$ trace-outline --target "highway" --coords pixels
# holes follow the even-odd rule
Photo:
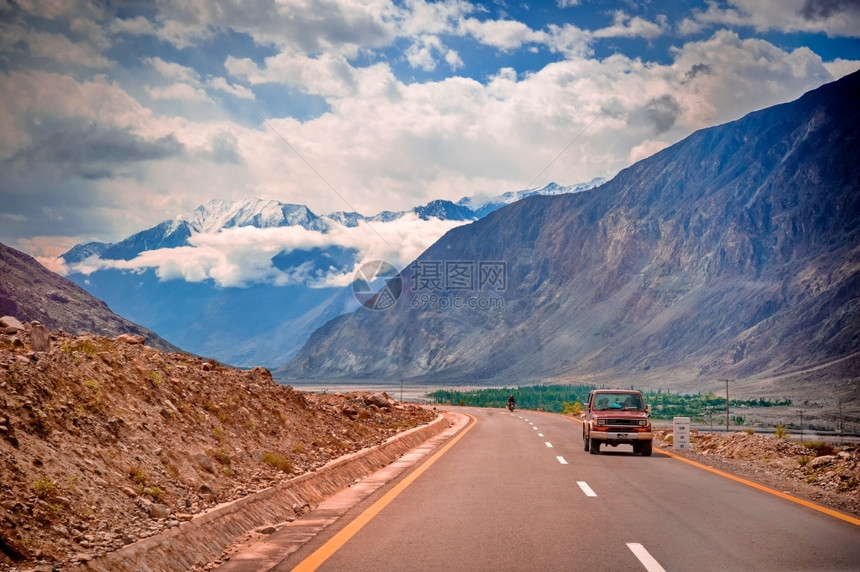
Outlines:
[[[528,411],[456,408],[476,419],[443,454],[429,455],[409,471],[379,489],[276,566],[274,570],[370,571],[535,570],[668,571],[691,570],[860,570],[860,526],[659,453],[657,449],[652,457],[633,456],[631,447],[606,448],[598,457],[583,451],[580,423],[568,417]]]

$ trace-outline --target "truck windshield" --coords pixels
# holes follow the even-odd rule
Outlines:
[[[595,403],[594,409],[599,410],[644,410],[640,394],[630,393],[598,393],[595,397],[594,403]]]

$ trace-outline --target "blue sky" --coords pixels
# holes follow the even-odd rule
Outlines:
[[[0,3],[0,241],[46,259],[86,240],[115,241],[216,198],[238,201],[253,197],[307,205],[318,214],[355,209],[365,214],[408,208],[432,199],[495,194],[549,183],[572,184],[610,175],[702,128],[732,120],[754,110],[796,98],[805,92],[860,68],[860,4],[855,0],[775,0],[611,2],[560,0],[556,2],[332,0],[322,1],[156,0],[103,3],[83,0],[19,0]]]

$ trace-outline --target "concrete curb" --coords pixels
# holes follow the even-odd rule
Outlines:
[[[292,507],[296,505],[315,504],[398,459],[401,455],[447,429],[452,422],[440,414],[434,422],[404,432],[375,447],[339,458],[314,472],[307,473],[289,481],[235,501],[217,507],[158,535],[144,539],[73,568],[79,572],[90,571],[110,572],[118,570],[131,570],[143,572],[182,572],[197,566],[204,566],[219,556],[224,549],[245,533],[261,526],[281,522],[295,515]]]

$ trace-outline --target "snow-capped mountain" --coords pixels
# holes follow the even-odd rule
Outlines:
[[[581,185],[563,186],[551,184],[543,188],[519,191],[481,199],[467,197],[457,202],[436,200],[406,211],[385,211],[369,217],[352,211],[317,215],[304,206],[254,198],[236,202],[214,200],[116,243],[90,243],[75,246],[62,256],[68,269],[68,278],[109,304],[114,311],[147,327],[183,349],[238,366],[279,365],[293,357],[314,330],[327,321],[358,307],[350,289],[343,287],[360,261],[374,252],[368,242],[381,238],[386,247],[399,248],[397,264],[407,264],[449,229],[476,220],[523,197],[577,192],[595,187],[603,181],[598,179]],[[254,238],[254,244],[234,244],[230,233],[242,228],[243,239]],[[361,228],[362,223],[372,224],[374,233]]]
[[[107,243],[93,242],[76,246],[61,256],[68,265],[79,262],[94,255],[106,260],[131,260],[144,251],[188,245],[189,236],[198,233],[213,233],[225,229],[249,226],[260,228],[271,228],[289,226],[300,226],[309,230],[327,231],[331,221],[322,219],[313,213],[304,205],[285,204],[278,201],[252,198],[243,201],[233,202],[218,199],[212,200],[188,213],[183,214],[133,235],[117,243]]]
[[[542,188],[508,192],[487,198],[466,197],[454,202],[446,200],[436,200],[406,211],[384,211],[370,217],[354,212],[338,212],[318,216],[305,206],[255,198],[234,202],[218,199],[214,199],[186,213],[135,234],[117,243],[92,242],[75,246],[60,257],[68,264],[75,264],[93,256],[108,260],[129,260],[146,251],[187,245],[193,233],[214,233],[226,229],[249,226],[257,228],[272,228],[294,226],[326,233],[335,225],[354,228],[361,222],[393,222],[411,214],[422,220],[435,219],[449,221],[473,221],[516,201],[535,195],[556,195],[580,192],[599,186],[605,182],[605,178],[596,178],[589,182],[566,186],[551,183]]]
[[[216,199],[198,207],[190,213],[175,218],[176,223],[185,222],[193,232],[210,233],[223,229],[247,226],[253,226],[257,228],[269,228],[285,226],[300,226],[310,230],[326,230],[327,224],[303,205],[286,204],[272,200],[268,201],[256,198],[235,202]]]
[[[551,196],[576,193],[592,189],[604,183],[609,179],[598,177],[588,182],[567,186],[550,183],[542,188],[507,192],[491,198],[482,199],[478,197],[466,197],[459,200],[456,204],[471,210],[478,218],[482,218],[491,212],[504,206],[525,198],[536,195]]]

